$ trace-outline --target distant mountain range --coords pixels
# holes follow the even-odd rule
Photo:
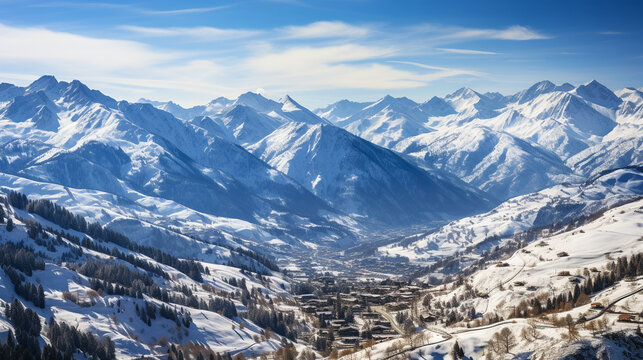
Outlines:
[[[632,87],[614,92],[595,81],[577,87],[543,81],[513,95],[477,92],[466,87],[442,98],[433,96],[423,103],[387,96],[373,103],[343,100],[312,112],[287,95],[278,102],[249,91],[235,99],[217,98],[207,104],[186,109],[172,102],[159,102],[143,99],[136,103],[116,100],[77,81],[65,82],[46,75],[26,87],[0,83],[0,170],[4,187],[15,189],[29,188],[30,193],[55,193],[63,202],[68,196],[80,199],[79,209],[112,227],[140,233],[140,241],[154,243],[154,237],[179,240],[184,234],[232,244],[244,243],[276,251],[322,245],[343,248],[375,233],[422,228],[486,211],[504,200],[563,183],[579,183],[603,170],[642,163],[643,92]],[[98,212],[90,204],[94,195],[112,204],[113,212]],[[170,239],[161,245],[172,247]]]

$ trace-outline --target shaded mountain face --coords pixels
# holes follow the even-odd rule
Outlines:
[[[617,108],[621,104],[622,100],[606,87],[595,80],[594,80],[586,84],[581,85],[574,90],[575,94],[589,102],[608,108]]]
[[[244,220],[254,223],[273,222],[282,228],[281,232],[297,231],[301,218],[318,225],[320,238],[337,234],[350,238],[343,226],[333,222],[332,218],[340,218],[345,216],[285,175],[273,169],[222,134],[221,130],[226,124],[203,118],[193,123],[179,120],[169,113],[158,109],[149,104],[118,102],[75,81],[70,83],[59,82],[51,78],[41,78],[1,108],[2,120],[0,165],[4,171],[31,179],[78,188],[106,191],[125,198],[132,191],[169,200],[207,214]],[[43,128],[41,115],[46,110],[49,118],[59,121],[58,126]],[[232,110],[230,115],[240,115]]]
[[[412,156],[421,166],[446,170],[500,199],[535,191],[563,181],[570,181],[586,174],[586,169],[579,174],[565,164],[570,157],[590,149],[606,155],[599,156],[608,163],[621,165],[638,161],[641,152],[640,147],[619,151],[620,138],[640,138],[638,127],[643,116],[643,98],[637,89],[624,89],[616,94],[594,80],[577,88],[568,83],[557,85],[549,81],[541,81],[509,97],[495,92],[480,93],[468,88],[462,88],[442,98],[436,96],[419,105],[407,99],[386,97],[334,123],[358,136],[382,146]],[[323,109],[330,114],[344,104],[340,102]],[[598,160],[585,163],[598,165]]]
[[[499,199],[505,199],[539,190],[574,178],[573,172],[554,154],[530,143],[504,132],[496,131],[486,127],[470,125],[465,127],[443,129],[433,132],[405,139],[396,146],[395,150],[419,159],[427,166],[434,166],[453,174],[470,184]]]
[[[323,118],[328,120],[333,123],[335,123],[346,119],[368,106],[372,104],[371,102],[356,102],[348,100],[341,100],[337,102],[327,106],[327,107],[316,109],[314,113]]]
[[[380,221],[388,224],[413,223],[420,221],[440,220],[484,208],[488,205],[487,200],[462,183],[450,183],[411,164],[390,150],[384,149],[331,125],[314,125],[291,123],[283,126],[259,142],[249,147],[254,154],[308,188],[312,192],[337,208],[349,213],[365,217],[364,221]]]
[[[517,102],[518,104],[522,104],[532,100],[540,95],[556,91],[560,91],[565,92],[570,91],[574,89],[573,85],[566,83],[558,86],[550,81],[545,80],[537,83],[525,90],[521,91],[516,94],[512,96],[511,100]]]
[[[353,134],[363,138],[378,145],[390,148],[399,141],[404,138],[426,132],[431,130],[425,123],[427,118],[418,108],[418,104],[407,98],[396,98],[388,95],[372,104],[365,107],[360,111],[345,119],[334,123],[338,126],[343,128]]]
[[[429,117],[436,116],[444,116],[452,114],[456,112],[454,108],[449,104],[445,100],[435,96],[418,106],[421,111]]]

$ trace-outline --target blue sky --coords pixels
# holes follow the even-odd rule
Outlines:
[[[288,93],[304,105],[313,108],[345,98],[363,101],[374,100],[388,94],[424,101],[434,95],[442,96],[465,85],[479,91],[499,91],[508,95],[543,79],[580,84],[596,79],[613,89],[643,86],[643,2],[635,1],[394,1],[344,0],[307,1],[301,0],[84,2],[66,1],[0,1],[0,81],[25,85],[41,74],[53,74],[61,80],[78,79],[118,99],[134,100],[143,97],[159,100],[173,100],[183,105],[201,104],[219,96],[234,97],[245,91],[259,91],[274,99]]]

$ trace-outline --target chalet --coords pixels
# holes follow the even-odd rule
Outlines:
[[[342,302],[346,304],[354,304],[358,303],[358,299],[355,297],[350,296],[342,298]]]
[[[409,304],[404,302],[394,302],[386,304],[386,308],[390,311],[396,311],[405,310],[409,308]]]
[[[510,265],[508,263],[504,262],[500,262],[495,266],[500,267],[509,267]]]
[[[345,337],[341,337],[340,342],[340,346],[347,345],[352,345],[348,348],[353,347],[355,346],[353,345],[359,343],[360,339],[360,337],[358,336],[347,336]]]
[[[338,319],[340,320],[331,320],[329,323],[330,327],[338,329],[344,326],[345,324],[345,320]]]
[[[618,317],[618,321],[621,322],[632,322],[635,320],[633,316],[628,314],[620,314]]]
[[[378,319],[380,316],[380,314],[375,312],[365,312],[361,314],[361,317],[365,319]]]
[[[420,315],[420,319],[424,322],[433,322],[437,320],[436,316],[433,315],[429,313],[425,313]]]
[[[384,335],[393,334],[395,333],[393,329],[389,326],[377,325],[375,325],[370,328],[371,335]]]
[[[532,286],[527,287],[527,290],[530,291],[534,291],[538,290],[538,287],[532,285]]]
[[[339,328],[337,331],[338,336],[343,338],[350,337],[359,337],[359,330],[357,327],[353,326],[346,326]]]
[[[324,299],[312,299],[308,301],[307,300],[306,305],[318,306],[318,307],[327,305],[328,303],[328,301]]]
[[[314,314],[321,320],[327,320],[331,318],[332,318],[333,312],[331,311],[320,311]]]
[[[591,304],[591,308],[594,309],[603,309],[604,307],[602,303],[598,302],[595,302]]]
[[[520,287],[525,286],[525,282],[521,281],[516,281],[512,284],[514,284],[514,286],[518,286]]]
[[[387,298],[381,295],[371,294],[365,293],[367,294],[361,294],[360,296],[362,301],[368,304],[375,304],[379,305],[385,303],[386,299]]]
[[[488,294],[484,293],[485,292],[481,292],[477,295],[482,298],[487,298],[489,297]]]
[[[563,251],[556,254],[558,255],[556,256],[561,257],[566,257],[570,255],[567,252]]]
[[[569,280],[570,283],[576,283],[576,284],[580,283],[580,279],[576,277],[570,277]]]
[[[302,303],[305,303],[311,300],[319,298],[316,295],[312,294],[303,294],[295,297]]]

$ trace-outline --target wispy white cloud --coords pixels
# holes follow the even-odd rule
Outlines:
[[[262,86],[269,94],[284,91],[310,91],[342,89],[382,90],[419,88],[437,80],[460,76],[484,76],[479,71],[429,65],[404,60],[415,48],[396,38],[378,38],[373,42],[371,29],[338,22],[324,22],[304,26],[266,30],[222,29],[211,27],[147,27],[124,25],[120,29],[145,37],[184,37],[199,40],[242,39],[226,52],[213,52],[204,47],[194,46],[185,50],[170,50],[138,41],[98,38],[41,28],[7,26],[0,24],[0,68],[16,77],[27,75],[54,74],[64,78],[77,78],[114,93],[117,97],[135,99],[142,96],[150,98],[169,98],[187,104],[203,103],[215,96],[235,97],[242,92]],[[489,52],[444,47],[437,51],[469,54],[476,53],[485,54]],[[343,30],[351,29],[354,33],[348,38]],[[305,45],[290,39],[307,39]],[[431,48],[432,56],[441,56]],[[421,43],[422,36],[412,40]],[[300,36],[294,38],[285,35]]]
[[[160,10],[140,9],[141,13],[152,15],[179,15],[199,13],[204,13],[216,11],[228,8],[232,5],[223,5],[221,6],[208,7],[190,8],[185,8],[169,10]]]
[[[435,70],[439,70],[443,74],[455,74],[450,76],[460,75],[464,75],[481,76],[485,75],[483,72],[445,67],[441,67],[410,61],[404,61],[392,60],[388,63],[393,63],[409,65],[420,68],[424,69]]]
[[[492,39],[503,40],[509,40],[520,41],[550,39],[552,36],[541,33],[539,31],[523,26],[518,25],[512,26],[502,29],[485,29],[447,26],[436,24],[423,24],[411,26],[409,30],[411,33],[424,34],[431,40],[443,42],[453,42],[463,40]]]
[[[59,1],[50,1],[48,2],[38,3],[27,5],[30,7],[64,8],[75,8],[98,9],[108,9],[127,10],[146,15],[180,15],[212,12],[228,8],[233,5],[225,5],[209,7],[188,8],[170,9],[166,10],[142,8],[131,4],[122,4],[106,2],[81,2]]]
[[[224,29],[212,27],[169,27],[165,28],[153,27],[145,27],[130,25],[123,25],[118,28],[143,36],[156,37],[188,37],[200,40],[211,40],[234,39],[244,38],[254,36],[260,34],[262,31],[237,29]]]
[[[601,31],[597,33],[601,35],[622,35],[625,33],[618,31]]]
[[[459,39],[488,39],[511,40],[521,41],[547,39],[551,37],[523,26],[517,26],[512,26],[505,29],[464,29],[456,30],[451,33],[443,36],[444,38]]]
[[[339,21],[319,21],[307,25],[299,26],[287,26],[278,30],[285,35],[285,37],[293,39],[308,39],[331,38],[354,38],[367,36],[371,33],[371,29],[369,27],[352,25]]]
[[[436,48],[436,50],[438,50],[442,52],[458,54],[473,55],[495,55],[500,53],[488,51],[473,50],[467,49],[444,48]]]
[[[61,69],[88,68],[87,67],[103,70],[117,69],[134,65],[143,66],[148,66],[165,62],[176,59],[178,55],[170,50],[160,53],[148,46],[138,42],[121,40],[94,38],[63,32],[54,31],[39,27],[13,27],[0,24],[0,46],[3,50],[0,54],[0,60],[25,65],[25,63],[44,64],[46,68]]]

